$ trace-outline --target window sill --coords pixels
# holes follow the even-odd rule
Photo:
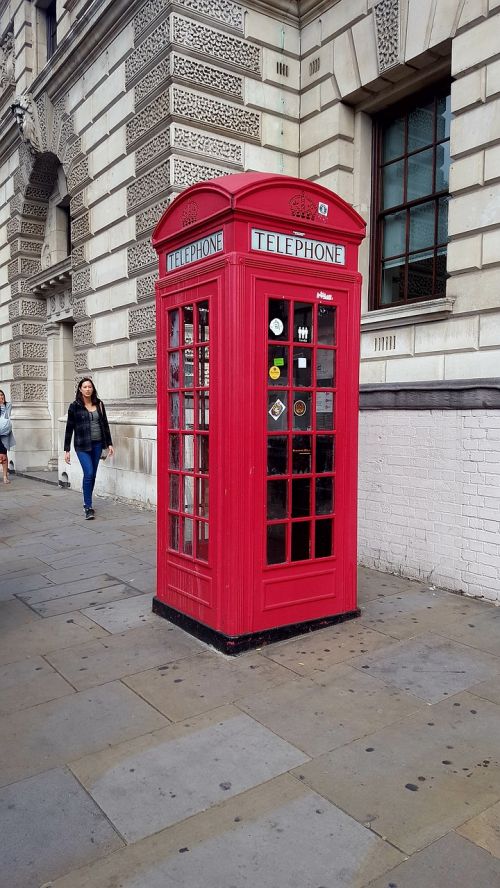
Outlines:
[[[361,319],[361,328],[362,332],[410,324],[423,323],[429,320],[438,320],[448,317],[452,311],[455,299],[448,297],[436,299],[414,304],[376,310],[363,315]]]

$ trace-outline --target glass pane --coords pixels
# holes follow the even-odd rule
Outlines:
[[[292,526],[292,535],[291,558],[292,561],[304,560],[310,558],[310,521],[293,523]]]
[[[194,429],[194,395],[186,393],[183,397],[183,429]]]
[[[183,438],[183,469],[187,471],[194,471],[194,435],[184,435]]]
[[[189,344],[193,343],[194,334],[193,327],[193,305],[189,306],[184,306],[182,310],[183,316],[184,331],[183,334],[183,344]]]
[[[269,339],[274,340],[284,340],[288,339],[288,330],[289,302],[285,300],[269,299],[269,314],[268,321]]]
[[[209,514],[209,482],[207,478],[197,478],[198,496],[198,515],[202,517],[208,518]]]
[[[198,324],[198,341],[208,341],[209,337],[209,305],[208,301],[204,301],[197,304]]]
[[[287,480],[267,481],[267,517],[269,520],[287,517]]]
[[[179,428],[179,394],[169,394],[169,423],[170,427],[175,429]]]
[[[193,519],[187,518],[182,518],[183,526],[183,552],[188,555],[193,555]]]
[[[321,477],[316,479],[315,483],[316,487],[316,514],[331,514],[333,511],[333,478],[329,477]]]
[[[294,303],[294,341],[303,342],[312,342],[312,305],[309,303]]]
[[[292,470],[293,474],[306,474],[312,472],[312,463],[311,436],[307,435],[294,435],[292,441]]]
[[[307,478],[300,478],[298,479],[292,479],[292,516],[293,518],[309,516],[311,514],[310,499],[311,479]]]
[[[441,191],[448,190],[449,182],[450,152],[450,143],[448,141],[436,146],[436,182],[435,189],[437,192]]]
[[[316,383],[318,387],[331,387],[335,386],[335,352],[331,350],[319,349],[317,351],[317,378]]]
[[[198,428],[204,430],[208,430],[209,426],[209,396],[207,392],[200,392],[198,398],[198,406],[199,410],[198,421]]]
[[[287,393],[283,391],[275,392],[268,392],[268,429],[273,431],[287,429]]]
[[[334,408],[333,397],[333,393],[329,392],[317,392],[316,397],[316,427],[318,431],[333,429],[334,427],[334,421],[333,412]]]
[[[280,524],[278,525],[269,525],[267,528],[267,563],[270,564],[284,563],[286,560],[286,524]]]
[[[184,476],[184,492],[183,511],[192,514],[194,511],[194,477],[190,476]]]
[[[383,136],[383,160],[387,161],[402,155],[404,151],[405,121],[403,117],[400,117],[388,124],[385,128]]]
[[[296,386],[311,386],[311,374],[313,354],[312,349],[303,347],[295,347],[293,350],[293,384]]]
[[[332,526],[333,524],[332,519],[324,519],[316,522],[315,533],[315,558],[327,557],[332,555]]]
[[[336,345],[336,331],[335,327],[336,317],[336,310],[334,307],[321,304],[318,307],[318,323],[317,340],[318,344],[331,345]]]
[[[433,188],[433,149],[428,149],[408,158],[407,200],[409,201],[432,194]]]
[[[421,205],[410,209],[410,235],[409,246],[410,252],[425,249],[434,245],[435,233],[435,202],[431,201]]]
[[[169,312],[169,347],[177,347],[179,344],[179,313],[178,308]]]
[[[179,435],[170,434],[169,437],[169,468],[176,469],[180,469],[180,446]]]
[[[169,548],[178,551],[179,549],[179,520],[178,516],[170,514],[169,517]]]
[[[409,257],[407,286],[407,291],[408,299],[421,298],[431,298],[433,294],[433,252],[429,252]]]
[[[381,304],[386,305],[399,302],[404,299],[404,290],[405,274],[404,259],[387,261],[382,264],[381,302]]]
[[[384,258],[389,256],[401,254],[405,252],[406,236],[406,227],[407,211],[401,211],[401,212],[389,215],[384,219],[383,226],[383,254]]]
[[[437,243],[440,244],[446,244],[448,239],[448,212],[449,196],[438,199],[438,220]]]
[[[445,295],[446,291],[446,282],[448,276],[446,270],[446,249],[438,254],[436,261],[436,270],[435,291],[434,295],[438,296],[441,295]]]
[[[198,452],[198,471],[203,474],[208,474],[209,470],[209,439],[207,435],[202,435],[197,436]]]
[[[386,208],[402,204],[404,199],[404,161],[400,160],[383,168],[382,175],[383,207]]]
[[[209,346],[198,348],[198,385],[202,387],[209,387]]]
[[[334,471],[334,440],[333,436],[325,436],[321,435],[316,437],[316,473],[322,473]]]
[[[293,392],[293,420],[292,424],[293,430],[310,430],[312,427],[312,417],[311,408],[312,396],[311,392]]]
[[[270,345],[268,349],[268,383],[270,386],[277,385],[283,386],[288,384],[288,354],[289,350],[287,346]]]
[[[193,349],[186,349],[183,353],[183,386],[187,388],[191,388],[194,384],[193,363]]]
[[[170,388],[179,388],[179,352],[172,352],[169,356],[169,382],[168,384]]]
[[[432,144],[434,140],[434,102],[433,101],[411,110],[408,116],[408,152],[414,151]]]
[[[179,475],[173,474],[169,474],[169,508],[175,510],[179,510]]]
[[[269,436],[267,444],[267,475],[279,475],[286,474],[288,462],[287,457],[287,437],[281,436]]]
[[[445,97],[441,97],[437,99],[437,140],[439,141],[443,139],[449,138],[450,134],[451,112],[451,98],[449,95]]]
[[[209,551],[209,525],[205,522],[196,522],[197,532],[197,543],[196,556],[199,560],[208,561]]]

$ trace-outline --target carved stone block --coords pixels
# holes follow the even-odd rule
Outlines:
[[[158,156],[167,151],[170,147],[170,131],[167,129],[161,131],[153,138],[136,150],[136,170],[140,170],[144,166],[148,164]]]
[[[20,362],[22,363],[15,363],[13,367],[13,377],[18,380],[27,378],[30,379],[34,378],[37,379],[47,379],[47,368],[46,364],[38,363],[40,364],[35,364]]]
[[[16,402],[17,404],[25,402],[39,402],[43,404],[47,403],[47,386],[41,383],[23,382],[18,382],[12,384],[12,400]]]
[[[91,290],[91,271],[90,266],[75,273],[72,277],[72,291],[74,295],[80,294]]]
[[[243,8],[230,0],[217,0],[216,4],[213,0],[177,0],[177,5],[193,11],[198,14],[222,23],[243,32]],[[136,15],[134,19],[134,34],[136,39],[165,11],[165,0],[148,0]]]
[[[77,219],[73,219],[71,223],[71,236],[73,243],[91,236],[90,224],[90,214],[87,212],[78,217]]]
[[[73,194],[82,188],[92,180],[89,173],[89,166],[88,159],[86,156],[83,160],[73,166],[70,171],[67,182],[68,186],[68,191]]]
[[[137,342],[137,356],[138,362],[146,362],[150,363],[156,360],[156,339],[148,339]]]
[[[141,111],[135,115],[136,116],[126,123],[126,132],[127,148],[130,148],[141,140],[149,136],[152,130],[165,120],[169,113],[169,98],[168,91],[158,97]]]
[[[136,234],[141,235],[151,231],[155,227],[169,203],[169,199],[167,198],[136,214]]]
[[[175,125],[173,129],[172,146],[194,153],[202,154],[217,161],[225,161],[243,167],[243,147],[240,143],[216,137],[206,132]]]
[[[146,174],[140,177],[127,187],[127,206],[129,214],[135,208],[144,204],[153,199],[170,186],[170,160],[167,160]]]
[[[81,349],[95,344],[93,325],[93,321],[87,321],[76,323],[73,329],[73,342],[76,349]]]
[[[151,398],[156,396],[156,368],[132,369],[129,372],[129,391],[130,397],[147,397]]]
[[[75,353],[74,363],[77,374],[80,375],[85,374],[88,370],[88,353],[89,352],[85,351]]]
[[[29,341],[21,341],[11,342],[9,345],[9,354],[11,363],[12,363],[21,359],[47,361],[47,346],[45,342],[35,342],[27,340]]]
[[[29,277],[40,271],[40,261],[36,259],[29,259],[25,257],[19,256],[8,264],[8,277],[9,283],[19,277]]]
[[[81,297],[73,300],[73,317],[75,321],[78,321],[89,318],[87,311],[86,297]]]
[[[230,97],[243,100],[243,78],[208,64],[203,63],[177,53],[171,53],[171,68],[173,77],[189,81],[195,85],[200,85],[215,91],[221,92]]]
[[[260,136],[260,114],[232,104],[174,86],[173,93],[173,102],[172,113],[192,121],[198,121],[212,128],[224,129],[253,140],[258,140]]]
[[[133,50],[126,60],[125,64],[126,86],[130,86],[132,82],[144,68],[148,67],[154,60],[167,53],[170,42],[170,18],[167,18]]]
[[[166,84],[170,77],[170,68],[168,56],[151,70],[144,74],[136,85],[134,91],[135,106],[137,111],[143,103],[148,100],[151,94],[159,89]]]
[[[256,75],[261,74],[261,51],[259,47],[240,38],[223,32],[194,20],[174,14],[172,18],[172,42],[210,57],[211,59],[224,61],[245,69]]]
[[[140,336],[146,333],[156,332],[156,312],[154,304],[137,307],[131,308],[129,312],[129,335],[131,338]]]
[[[85,244],[80,244],[82,245],[72,247],[71,256],[71,263],[73,269],[77,268],[85,264],[87,260],[86,257],[86,251]]]
[[[21,318],[46,318],[46,304],[45,300],[21,298],[14,301],[9,304],[9,321],[11,322],[16,319]]]
[[[380,73],[394,66],[399,63],[399,0],[379,0],[374,9],[376,29],[378,61]]]
[[[185,159],[186,158],[173,158],[172,184],[179,186],[186,187],[199,181],[204,181],[227,174],[229,170],[220,167],[210,166]]]
[[[143,269],[145,270],[149,267],[156,266],[158,261],[157,255],[149,240],[127,248],[127,257],[128,273],[133,274],[138,271]]]
[[[70,209],[71,217],[73,217],[87,208],[85,191],[83,190],[71,197],[70,202]]]
[[[20,321],[12,324],[12,340],[25,339],[40,339],[45,340],[45,327],[43,323],[30,322],[24,321]]]
[[[158,275],[157,270],[146,275],[137,278],[136,283],[136,291],[137,299],[141,301],[151,298],[155,295],[155,284],[158,279]]]

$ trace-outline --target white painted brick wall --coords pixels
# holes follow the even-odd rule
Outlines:
[[[359,560],[364,565],[414,578],[422,578],[443,587],[500,602],[500,411],[442,411],[385,411],[363,411],[360,416],[359,512]]]

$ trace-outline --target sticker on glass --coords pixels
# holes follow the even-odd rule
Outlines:
[[[273,318],[269,325],[270,329],[274,335],[278,336],[283,333],[284,327],[282,320],[278,318]]]
[[[275,357],[273,361],[273,364],[277,367],[284,367],[284,358],[282,357]]]
[[[306,403],[301,399],[295,401],[293,408],[294,414],[298,417],[303,417],[306,412]]]
[[[298,341],[305,342],[307,342],[309,337],[309,330],[307,326],[299,326],[298,329]]]
[[[301,356],[297,358],[298,363],[298,367],[299,369],[303,369],[307,368],[307,358],[305,357],[301,357]]]
[[[280,399],[276,399],[276,400],[271,406],[268,412],[272,418],[276,421],[279,419],[282,414],[286,409],[285,405]]]
[[[319,202],[317,211],[319,215],[326,217],[328,216],[329,208],[328,204],[327,204],[323,202]]]
[[[272,380],[276,380],[280,378],[281,372],[279,367],[277,366],[271,366],[269,370],[269,375]]]

